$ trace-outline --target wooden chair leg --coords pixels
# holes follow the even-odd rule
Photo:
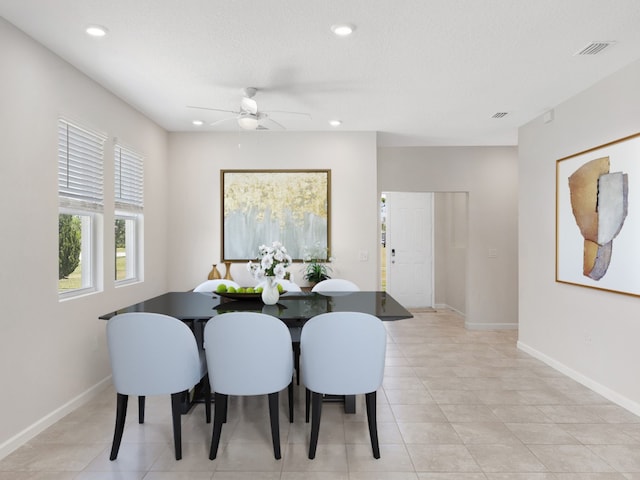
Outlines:
[[[182,398],[184,392],[180,392],[171,394],[172,414],[173,427],[174,445],[176,461],[182,459],[181,436],[181,420]]]
[[[311,434],[309,452],[308,459],[314,459],[315,457],[318,439],[322,405],[322,394],[316,392],[312,392],[312,407]]]
[[[378,459],[380,458],[380,454],[377,430],[376,401],[376,392],[366,393],[366,406],[369,431],[373,453],[374,458]]]
[[[209,459],[213,460],[217,457],[217,452],[220,440],[222,425],[226,420],[226,415],[228,395],[227,395],[214,392],[214,399],[215,406],[214,411],[214,421],[211,445]]]
[[[274,451],[274,455],[276,459],[281,459],[280,439],[279,430],[279,393],[275,392],[268,395],[269,404],[269,408],[271,428],[273,447]]]
[[[143,424],[144,423],[145,415],[145,396],[138,396],[138,417],[139,424]]]
[[[128,396],[118,393],[117,396],[117,407],[115,427],[114,434],[110,456],[111,461],[115,460],[117,457],[121,442],[126,418],[126,414],[128,402]]]
[[[305,389],[305,422],[309,424],[310,416],[310,409],[311,397],[311,393],[309,389]]]
[[[289,411],[289,415],[290,423],[294,423],[294,394],[293,377],[292,380],[288,387],[288,393]]]

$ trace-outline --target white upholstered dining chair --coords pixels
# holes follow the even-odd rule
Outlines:
[[[322,281],[318,283],[312,288],[312,292],[349,292],[360,291],[360,289],[355,283],[345,279],[337,279],[327,279]]]
[[[377,430],[376,409],[376,392],[383,382],[386,346],[386,331],[380,319],[370,314],[358,312],[332,312],[315,316],[305,323],[302,329],[300,343],[300,365],[303,383],[307,390],[306,400],[307,418],[310,396],[312,401],[311,417],[311,432],[309,454],[310,460],[315,457],[319,431],[323,395],[352,395],[365,394],[367,415],[370,437],[374,458],[380,458]]]
[[[117,393],[117,403],[116,422],[110,460],[116,460],[124,431],[129,394],[138,396],[139,406],[139,423],[144,423],[145,396],[171,394],[174,444],[176,461],[182,458],[181,431],[181,403],[186,392],[203,380],[207,424],[211,418],[210,402],[211,398],[204,352],[198,350],[194,334],[185,323],[173,317],[156,313],[133,312],[116,315],[107,322],[107,339],[114,386]]]
[[[228,286],[226,287],[233,286],[234,288],[238,288],[241,286],[235,282],[231,280],[223,279],[217,279],[213,280],[208,280],[200,284],[194,288],[193,292],[208,293],[215,293],[218,286],[222,284]]]
[[[288,386],[290,422],[293,422],[293,358],[291,332],[279,318],[256,312],[231,312],[215,316],[207,322],[204,331],[204,343],[208,366],[211,389],[214,394],[215,407],[213,431],[209,459],[216,459],[221,434],[222,424],[226,421],[228,396],[268,395],[268,399],[274,456],[277,460],[281,458],[279,427],[279,392]]]

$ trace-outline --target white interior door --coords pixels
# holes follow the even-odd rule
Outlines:
[[[404,306],[416,308],[433,306],[433,193],[390,192],[386,192],[386,269],[387,273],[386,290]]]

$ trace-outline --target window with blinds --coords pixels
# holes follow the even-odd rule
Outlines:
[[[105,136],[98,134],[62,119],[58,123],[58,170],[59,214],[59,271],[58,290],[61,299],[96,290],[97,280],[97,256],[100,240],[96,233],[104,207],[104,189],[103,166]]]
[[[142,242],[141,242],[143,202],[143,157],[129,149],[115,144],[114,151],[114,194],[116,211],[114,228],[115,234],[115,281],[117,286],[141,280],[141,272]]]

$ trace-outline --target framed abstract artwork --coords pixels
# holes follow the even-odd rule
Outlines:
[[[275,241],[280,241],[294,260],[303,260],[307,250],[320,248],[327,252],[330,250],[330,200],[331,170],[221,170],[221,179],[222,259],[226,261],[246,261],[255,259],[258,254],[258,247],[263,244],[270,245]]]
[[[640,296],[640,196],[640,133],[560,159],[556,161],[556,281],[631,295]]]

